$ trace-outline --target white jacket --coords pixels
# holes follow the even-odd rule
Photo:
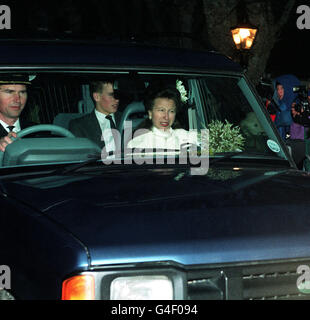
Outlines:
[[[128,143],[127,147],[133,149],[137,148],[142,149],[148,148],[157,149],[170,149],[179,150],[181,149],[181,145],[186,144],[198,144],[197,137],[197,130],[188,131],[181,129],[174,129],[170,128],[170,129],[166,131],[160,130],[155,127],[153,127],[150,131],[144,134],[138,136],[134,138]]]

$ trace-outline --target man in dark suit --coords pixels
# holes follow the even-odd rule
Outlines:
[[[91,140],[97,144],[102,148],[105,147],[106,153],[113,152],[118,148],[120,141],[116,141],[116,137],[110,129],[117,129],[120,119],[120,113],[118,112],[119,100],[115,95],[113,80],[107,80],[103,81],[95,81],[90,84],[90,93],[95,105],[94,111],[82,117],[70,121],[69,125],[69,129],[76,137],[85,137]]]
[[[26,104],[27,100],[27,85],[31,84],[27,77],[22,75],[15,75],[11,75],[1,76],[0,81],[0,149],[3,153],[7,145],[13,142],[11,137],[16,137],[16,133],[25,128],[35,124],[21,119],[20,120],[20,116]]]

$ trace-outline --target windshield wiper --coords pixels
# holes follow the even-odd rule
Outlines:
[[[110,165],[110,161],[116,163],[123,162],[127,156],[138,156],[142,155],[145,159],[149,156],[156,157],[160,156],[164,158],[172,156],[179,156],[180,150],[170,149],[166,149],[160,150],[163,152],[153,152],[157,149],[149,149],[147,148],[140,151],[142,152],[126,153],[122,152],[120,153],[116,153],[112,152],[108,153],[106,158],[102,158],[102,153],[90,154],[88,155],[89,159],[81,162],[75,163],[69,163],[59,168],[51,173],[55,175],[60,175],[74,172],[90,164],[97,163],[100,159],[103,164],[107,161]],[[188,153],[186,153],[186,154],[188,158]],[[187,147],[184,148],[187,149]]]
[[[213,164],[217,162],[222,161],[226,159],[230,159],[236,156],[241,156],[239,155],[243,152],[237,151],[233,152],[228,152],[216,154],[220,157],[210,159],[209,162],[209,164]]]
[[[81,162],[75,163],[70,163],[66,165],[63,167],[59,168],[52,172],[53,175],[59,175],[71,173],[76,171],[91,164],[98,162],[100,159],[103,164],[105,160],[109,161],[110,160],[115,162],[115,158],[110,158],[102,159],[102,155],[99,153],[95,153],[97,154],[90,154],[88,155],[89,159],[86,160]],[[245,152],[238,151],[234,152],[228,152],[215,154],[216,158],[211,156],[209,161],[209,165],[211,165],[217,162],[219,162],[236,157],[242,157],[247,156],[247,155],[252,157],[257,156],[261,157],[265,156],[265,155],[261,153],[251,152]],[[124,154],[122,153],[120,158],[117,157],[117,159],[123,159],[124,161]],[[113,153],[112,152],[109,156],[113,155]],[[147,154],[146,152],[145,155]],[[170,155],[165,155],[168,156]]]
[[[81,162],[75,163],[69,163],[69,164],[57,169],[53,172],[53,175],[60,175],[70,173],[75,171],[90,164],[95,163],[100,160],[101,160],[101,154],[99,153],[95,153],[97,154],[89,154],[88,157],[89,159],[86,160]]]

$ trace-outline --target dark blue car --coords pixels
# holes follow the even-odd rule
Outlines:
[[[287,147],[280,138],[256,92],[239,67],[228,58],[213,52],[200,52],[133,45],[117,45],[82,42],[41,41],[31,42],[5,41],[0,52],[0,76],[22,75],[29,81],[27,103],[21,115],[29,123],[37,124],[18,131],[16,139],[1,152],[0,185],[0,298],[5,299],[97,299],[101,300],[144,299],[308,299],[309,282],[304,280],[310,261],[310,201],[307,195],[310,191],[310,175],[306,172],[297,170]],[[157,150],[126,147],[136,131],[149,117],[144,101],[148,88],[158,81],[180,91],[182,103],[176,115],[182,134],[189,133],[197,143],[180,148]],[[111,157],[99,145],[87,138],[75,136],[69,129],[71,120],[93,113],[94,105],[89,84],[104,78],[113,79],[114,92],[118,94],[120,119],[117,130],[121,139],[119,151]]]

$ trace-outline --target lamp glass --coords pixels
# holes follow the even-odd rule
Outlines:
[[[244,49],[249,50],[252,46],[257,32],[256,28],[236,27],[231,30],[233,39],[236,46],[238,50],[240,49]]]

